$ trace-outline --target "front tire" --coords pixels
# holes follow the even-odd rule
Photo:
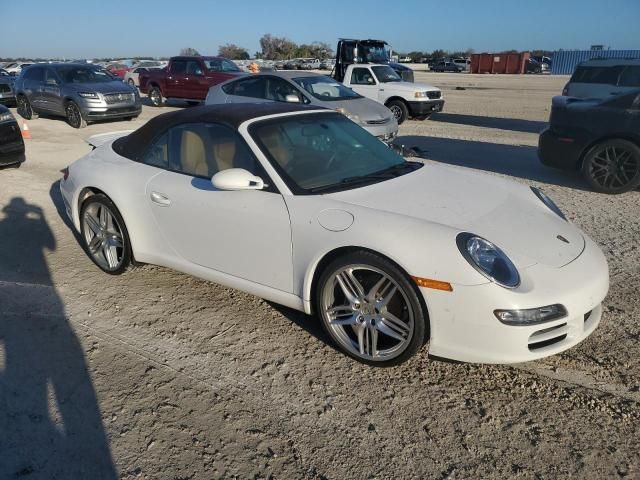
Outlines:
[[[27,120],[37,119],[38,115],[33,109],[28,99],[25,95],[21,95],[16,98],[17,113],[23,118]]]
[[[77,104],[73,101],[68,101],[65,107],[65,110],[67,121],[71,127],[78,129],[85,128],[87,125],[86,119],[84,117],[81,110]]]
[[[416,354],[427,338],[428,326],[428,315],[419,298],[417,290],[407,275],[393,263],[384,257],[368,251],[358,251],[335,259],[326,267],[319,278],[316,291],[316,309],[326,332],[341,351],[363,363],[383,367],[396,365],[404,362]]]
[[[163,107],[165,104],[165,99],[162,94],[162,92],[159,87],[153,85],[149,91],[148,96],[153,106],[159,107]]]
[[[386,104],[387,107],[393,114],[398,124],[399,125],[403,123],[408,117],[409,113],[407,106],[403,101],[399,100],[392,100]]]
[[[600,143],[591,148],[585,156],[582,167],[582,174],[592,189],[600,193],[619,194],[633,190],[640,185],[640,147],[629,141],[621,139],[612,139]]]
[[[101,193],[88,198],[82,205],[80,219],[82,240],[86,252],[91,259],[100,269],[109,274],[117,275],[124,273],[132,263],[133,256],[129,236],[124,222],[117,208],[109,198]]]

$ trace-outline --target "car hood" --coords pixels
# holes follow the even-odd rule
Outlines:
[[[70,88],[76,91],[83,91],[101,93],[131,93],[133,92],[132,88],[120,80],[113,80],[115,81],[96,83],[85,83],[65,84],[65,88]]]
[[[424,83],[418,83],[402,81],[396,82],[387,82],[379,85],[383,88],[396,90],[394,91],[410,92],[412,93],[416,91],[439,91],[440,89],[431,85]]]
[[[317,102],[318,105],[328,108],[336,109],[343,108],[352,114],[358,115],[361,119],[369,121],[374,120],[381,120],[389,118],[392,116],[391,111],[383,105],[370,99],[362,97],[349,100],[345,100],[326,102]]]
[[[560,267],[569,263],[580,255],[584,249],[585,241],[580,231],[571,224],[563,220],[546,207],[528,187],[490,175],[474,172],[463,168],[427,163],[415,172],[397,178],[360,188],[330,194],[326,197],[350,204],[415,218],[479,235],[492,242],[504,250],[518,267],[524,268],[539,263],[554,267]]]

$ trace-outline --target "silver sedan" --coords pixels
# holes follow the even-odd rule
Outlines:
[[[392,141],[398,133],[398,125],[391,111],[386,107],[357,93],[327,76],[309,72],[289,71],[262,73],[236,78],[210,88],[204,104],[209,105],[230,103],[285,102],[319,106],[335,110],[343,114],[373,135],[386,142]]]

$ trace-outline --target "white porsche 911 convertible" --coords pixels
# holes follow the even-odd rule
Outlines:
[[[599,324],[609,281],[607,262],[597,245],[566,219],[558,208],[543,192],[492,176],[437,164],[408,161],[338,112],[288,104],[235,104],[199,107],[157,116],[139,130],[91,137],[94,150],[65,169],[61,189],[67,211],[92,261],[106,273],[121,274],[134,262],[166,266],[214,282],[230,286],[310,314],[315,314],[339,349],[362,362],[385,367],[410,359],[426,342],[432,355],[463,361],[495,363],[522,362],[558,353],[584,340]]]

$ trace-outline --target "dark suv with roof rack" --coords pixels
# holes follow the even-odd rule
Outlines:
[[[141,100],[136,89],[124,83],[100,67],[84,64],[63,63],[59,64],[36,64],[24,69],[14,85],[18,113],[25,119],[37,118],[39,113],[66,117],[69,124],[75,128],[83,128],[90,122],[113,118],[134,119],[141,113]]]

